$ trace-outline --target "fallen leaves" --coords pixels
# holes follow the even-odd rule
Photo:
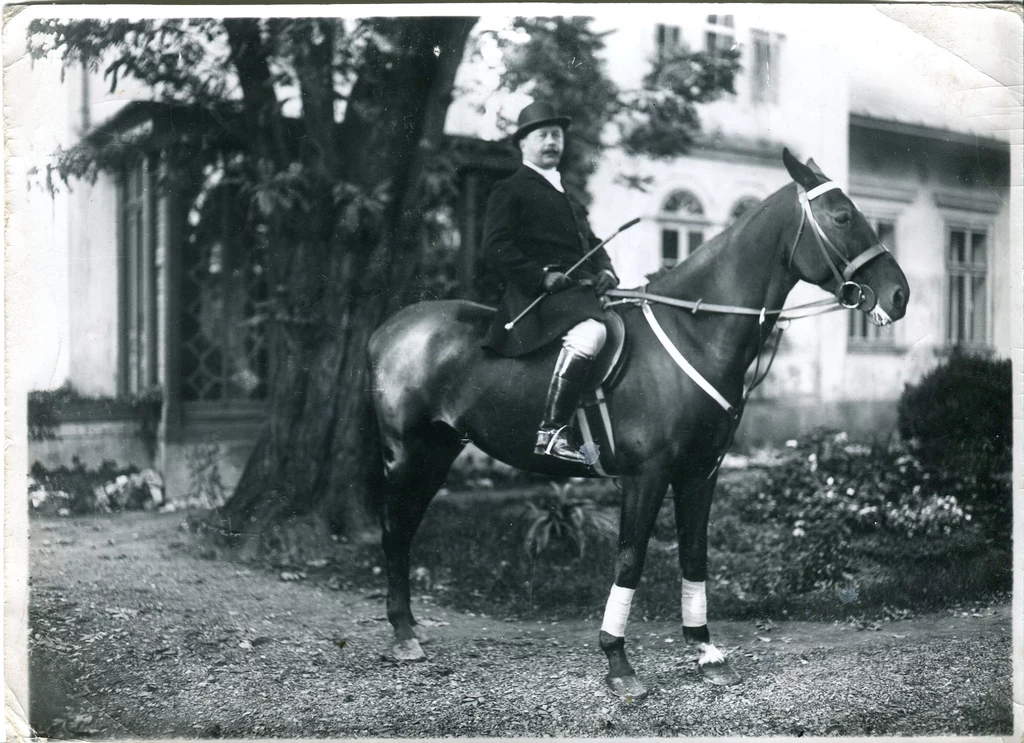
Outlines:
[[[106,610],[111,619],[123,621],[128,621],[137,618],[141,612],[137,609],[119,608],[111,608]]]

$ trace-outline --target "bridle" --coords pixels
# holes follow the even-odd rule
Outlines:
[[[816,198],[832,190],[842,190],[838,183],[831,181],[827,181],[812,189],[806,191],[798,185],[798,196],[801,209],[801,220],[789,256],[788,265],[791,270],[805,224],[809,222],[813,228],[812,233],[836,282],[835,296],[840,305],[847,309],[858,309],[867,299],[871,305],[867,310],[872,310],[878,302],[874,292],[869,286],[857,283],[853,279],[855,273],[876,258],[890,251],[883,243],[876,243],[850,260],[840,251],[822,229],[813,212],[811,202]],[[842,271],[836,261],[842,265]]]

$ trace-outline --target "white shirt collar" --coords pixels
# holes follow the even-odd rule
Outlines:
[[[522,162],[527,166],[543,176],[555,189],[562,193],[565,193],[562,183],[560,172],[556,169],[545,170],[526,160]]]

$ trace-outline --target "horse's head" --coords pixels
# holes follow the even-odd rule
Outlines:
[[[812,160],[803,165],[786,149],[783,153],[783,161],[789,173],[801,188],[799,196],[802,210],[801,227],[787,260],[799,278],[822,287],[834,294],[843,306],[867,313],[874,324],[886,325],[904,317],[910,290],[905,275],[895,259],[885,246],[881,244],[874,230],[852,200],[826,177]]]

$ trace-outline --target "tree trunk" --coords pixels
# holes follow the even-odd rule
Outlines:
[[[473,20],[459,18],[383,19],[383,29],[395,42],[388,51],[371,48],[349,99],[345,121],[337,134],[339,156],[319,158],[309,172],[337,163],[330,182],[316,182],[306,190],[312,203],[296,233],[291,219],[274,236],[275,267],[271,273],[285,309],[269,333],[275,363],[271,373],[267,420],[232,497],[219,513],[222,527],[243,535],[250,550],[276,549],[296,560],[324,552],[331,532],[359,536],[375,532],[377,497],[382,471],[378,440],[367,394],[366,347],[369,338],[410,281],[418,261],[419,189],[423,168],[440,143],[455,76]],[[305,120],[309,140],[321,147],[336,140],[323,131],[325,106],[308,103],[324,73],[299,67],[304,106],[315,114]],[[364,201],[336,204],[332,185],[349,183]],[[359,208],[370,193],[386,194],[376,211]],[[322,55],[307,54],[304,61],[323,64]],[[381,113],[380,120],[366,115],[374,111]]]

